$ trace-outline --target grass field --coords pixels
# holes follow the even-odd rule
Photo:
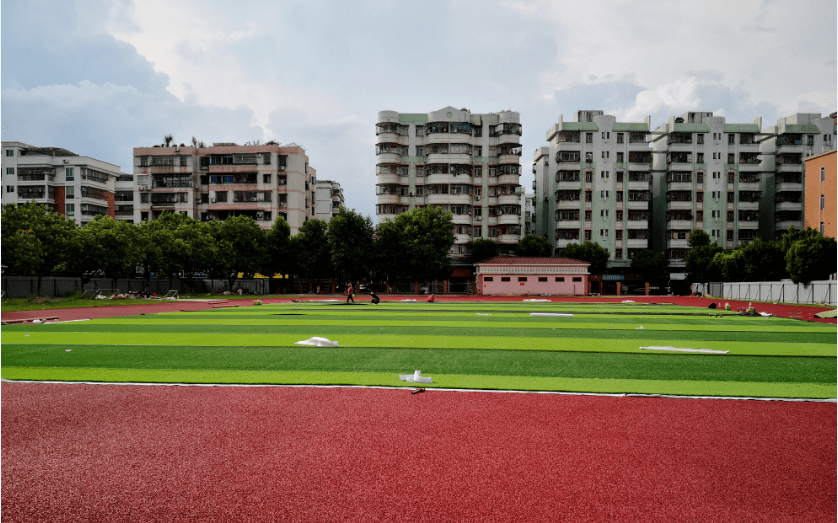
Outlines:
[[[203,383],[345,384],[356,385],[411,386],[397,377],[418,369],[435,380],[431,387],[693,395],[824,398],[836,398],[836,326],[778,318],[744,317],[731,314],[711,317],[706,309],[667,305],[581,303],[408,303],[360,304],[298,303],[112,318],[55,324],[5,326],[2,331],[2,377],[6,379]],[[319,348],[294,344],[317,335],[339,342],[340,348]],[[723,354],[640,349],[649,345],[727,351]],[[530,316],[534,312],[573,313],[573,317]]]

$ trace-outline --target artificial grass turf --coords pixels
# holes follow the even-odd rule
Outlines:
[[[447,388],[505,390],[578,392],[624,394],[707,395],[716,396],[794,398],[835,398],[835,386],[831,384],[805,383],[789,383],[690,381],[682,381],[514,376],[490,376],[446,374],[434,374],[435,383],[423,385],[428,388]],[[401,381],[391,373],[359,372],[202,370],[168,369],[131,369],[4,367],[2,378],[11,380],[129,382],[201,384],[209,383],[226,384],[343,385],[369,386],[414,387]]]
[[[659,331],[651,328],[637,329],[615,329],[609,326],[595,331],[580,328],[536,329],[522,327],[512,328],[495,327],[490,334],[499,337],[541,338],[585,338],[595,334],[597,338],[605,340],[639,340],[644,343],[660,340],[670,340],[676,335],[681,340],[725,341],[746,343],[763,342],[834,344],[835,332],[782,332],[710,330]],[[183,323],[167,324],[155,324],[154,331],[162,336],[173,334],[205,334],[213,332],[223,335],[239,334],[248,335],[284,335],[293,334],[310,337],[312,326],[288,325],[230,325],[226,324],[196,325],[185,319]],[[17,325],[4,327],[9,332],[21,332],[43,334],[48,333],[148,333],[149,325],[132,323],[86,323],[49,324],[37,326]],[[401,326],[388,325],[382,334],[382,326],[335,325],[329,324],[317,325],[317,331],[320,336],[375,335],[423,336],[429,331],[426,327],[411,326],[408,321]],[[443,323],[432,331],[438,336],[458,336],[469,337],[485,335],[487,326],[471,328],[455,328]]]
[[[2,349],[3,367],[49,367],[82,368],[286,371],[372,372],[405,373],[417,368],[428,374],[439,373],[473,375],[507,375],[576,378],[696,381],[783,382],[836,383],[835,358],[760,357],[716,355],[632,354],[532,351],[432,349],[386,349],[364,348],[155,346],[71,345],[4,345]]]
[[[732,354],[778,356],[835,356],[836,348],[834,344],[812,343],[779,343],[775,342],[745,343],[721,341],[691,340],[675,338],[647,340],[587,338],[513,337],[486,335],[485,331],[473,336],[461,335],[402,335],[380,330],[374,334],[343,334],[330,338],[339,342],[342,347],[453,349],[473,349],[529,351],[647,352],[639,347],[653,345],[700,349],[727,350]],[[27,345],[50,344],[58,346],[69,344],[107,344],[117,346],[152,346],[161,344],[203,346],[255,346],[292,347],[298,341],[323,334],[322,329],[313,329],[299,334],[235,334],[216,332],[160,334],[156,332],[120,333],[111,332],[99,333],[51,333],[44,331],[30,334],[10,333],[4,335],[4,346],[14,344]]]

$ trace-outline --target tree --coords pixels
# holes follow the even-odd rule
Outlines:
[[[607,250],[598,244],[586,241],[581,244],[571,243],[562,249],[561,256],[564,257],[576,259],[590,263],[589,274],[600,274],[604,273],[607,267],[607,262],[609,258],[609,254]]]
[[[455,240],[452,221],[452,213],[438,208],[424,207],[414,209],[396,216],[395,221],[403,236],[404,251],[402,255],[402,259],[406,265],[407,273],[413,279],[422,280],[445,279],[451,275],[451,264],[449,256],[449,251]]]
[[[124,221],[118,221],[109,216],[99,215],[81,229],[81,236],[86,238],[88,245],[87,257],[89,267],[94,270],[100,270],[112,280],[112,288],[116,288],[116,280],[121,277],[128,277],[133,273],[136,266],[141,260],[141,254],[138,243],[138,229],[133,225]]]
[[[250,216],[239,215],[230,217],[223,221],[218,228],[211,230],[216,234],[215,239],[228,243],[232,250],[226,250],[226,254],[230,257],[228,271],[228,282],[231,290],[238,273],[242,273],[244,277],[251,278],[264,264],[265,233]]]
[[[408,275],[403,257],[405,250],[402,231],[396,223],[388,218],[377,225],[373,248],[373,268],[379,279],[382,278],[389,282],[393,279]]]
[[[490,258],[497,256],[499,252],[497,244],[491,239],[478,238],[472,241],[471,248],[470,260],[472,264],[475,264]]]
[[[631,267],[632,271],[641,277],[645,282],[656,281],[666,279],[667,275],[667,261],[665,255],[648,249],[644,249],[634,254],[631,263]]]
[[[373,229],[372,220],[354,211],[341,207],[328,223],[328,235],[327,239],[331,254],[331,260],[337,274],[341,279],[355,281],[368,276],[372,267]]]
[[[291,240],[293,249],[296,254],[297,265],[300,277],[321,279],[332,275],[333,271],[331,260],[331,254],[327,237],[328,224],[323,220],[315,218],[305,222],[298,233]]]
[[[217,244],[208,224],[191,219],[185,220],[175,229],[172,236],[176,244],[182,247],[176,258],[179,267],[178,276],[180,280],[185,282],[194,294],[194,277],[196,272],[208,272],[208,268],[217,255]]]
[[[816,229],[806,229],[791,241],[785,254],[786,268],[790,278],[795,283],[807,283],[814,280],[824,279],[835,272],[836,254],[836,241],[832,238],[825,238]],[[784,245],[786,244],[784,236]]]
[[[723,278],[720,268],[714,261],[715,255],[724,251],[724,249],[715,243],[711,243],[709,235],[701,229],[694,229],[689,236],[688,242],[691,248],[685,259],[685,269],[687,274],[686,278],[689,283],[698,282],[721,281]]]
[[[173,141],[173,135],[169,134],[166,134],[164,137],[164,144],[162,144],[166,147],[169,147]]]
[[[516,253],[520,256],[535,257],[550,257],[552,253],[553,249],[551,245],[547,239],[541,236],[530,234],[524,237],[519,243],[516,249]]]
[[[738,248],[743,254],[745,263],[744,274],[746,281],[777,281],[787,277],[786,265],[781,241],[766,241],[756,236],[754,241]]]
[[[296,259],[291,248],[291,243],[290,226],[282,216],[277,216],[270,230],[266,233],[265,240],[265,254],[260,272],[269,277],[275,274],[293,274],[296,269]]]
[[[0,223],[0,246],[4,265],[37,276],[37,293],[40,294],[42,277],[60,269],[69,258],[76,240],[78,228],[74,222],[57,213],[48,212],[41,206],[33,202],[18,205],[10,204],[3,207]],[[24,258],[28,268],[24,268]],[[25,234],[18,234],[21,230]]]

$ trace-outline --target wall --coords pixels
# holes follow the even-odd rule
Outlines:
[[[478,278],[478,286],[484,295],[505,295],[509,294],[516,295],[537,295],[541,294],[558,295],[584,295],[587,291],[587,275],[577,276],[568,275],[558,276],[554,274],[528,274],[524,276],[513,274],[506,276],[500,274],[484,275],[480,274]],[[547,282],[540,282],[538,278],[546,278]],[[557,282],[555,278],[563,278],[564,282]],[[485,281],[486,277],[493,278],[493,281]],[[519,278],[526,278],[527,282],[519,281]],[[508,282],[501,281],[504,278],[509,278]],[[573,278],[579,278],[579,282],[574,282]]]
[[[694,292],[723,299],[772,302],[836,305],[838,294],[836,287],[838,283],[834,280],[813,281],[807,284],[794,284],[790,279],[777,282],[729,282],[721,283],[693,284],[692,288]]]

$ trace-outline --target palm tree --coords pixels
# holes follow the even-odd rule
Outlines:
[[[164,136],[164,146],[167,147],[173,142],[173,135],[169,134],[168,134]]]

